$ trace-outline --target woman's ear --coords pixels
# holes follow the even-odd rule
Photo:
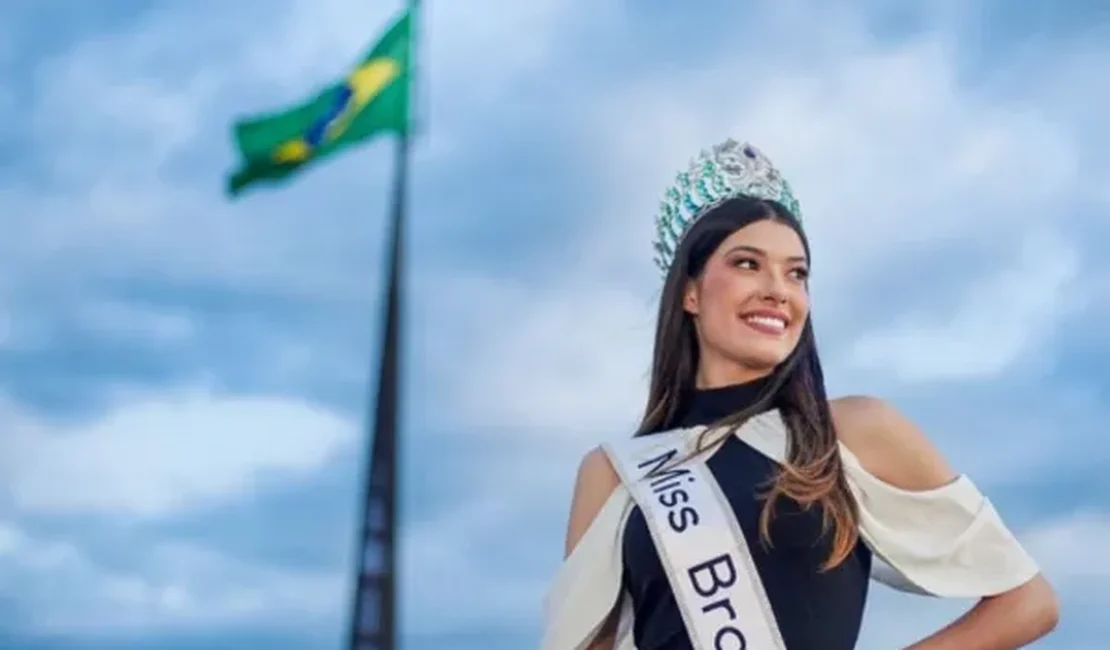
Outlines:
[[[698,288],[695,279],[689,279],[685,285],[683,301],[683,309],[688,313],[692,315],[697,315],[699,311]]]

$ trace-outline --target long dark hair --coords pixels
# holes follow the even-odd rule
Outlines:
[[[756,414],[777,407],[788,429],[788,443],[785,461],[762,497],[765,501],[760,520],[760,536],[766,545],[771,543],[769,530],[776,500],[784,495],[807,509],[817,504],[822,509],[824,533],[832,532],[832,549],[823,569],[837,567],[854,549],[858,536],[858,511],[844,475],[810,316],[806,321],[798,343],[789,356],[773,370],[765,388],[752,405],[723,419],[713,429],[724,427],[734,430]],[[798,219],[778,202],[740,197],[727,200],[697,220],[679,246],[666,279],[660,300],[648,401],[637,436],[673,428],[680,413],[694,391],[699,359],[699,348],[693,320],[682,305],[687,281],[699,277],[711,255],[729,235],[746,226],[767,219],[787,225],[799,235],[809,259],[809,245]],[[705,433],[697,446],[703,447]]]

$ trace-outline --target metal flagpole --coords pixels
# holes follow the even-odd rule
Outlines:
[[[402,135],[397,145],[397,170],[394,186],[385,315],[377,393],[372,424],[372,445],[363,502],[360,543],[350,635],[349,650],[396,650],[396,605],[398,480],[397,433],[399,402],[399,357],[402,299],[404,203],[403,196],[407,182],[407,136]]]
[[[402,318],[404,306],[404,236],[411,135],[411,124],[399,135],[396,145],[389,228],[387,287],[376,398],[372,418],[367,417],[367,424],[373,426],[367,433],[372,440],[364,493],[357,565],[347,650],[398,650],[398,621],[397,610],[399,470],[398,418],[401,380],[400,363]],[[412,86],[416,79],[413,69],[417,42],[413,39],[409,55],[410,95],[408,102],[411,116]],[[417,18],[417,2],[408,2],[411,21]]]

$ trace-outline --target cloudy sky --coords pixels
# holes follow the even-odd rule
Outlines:
[[[406,353],[404,591],[405,647],[515,650],[537,644],[541,598],[558,561],[576,460],[598,439],[630,428],[642,405],[658,276],[649,258],[652,210],[667,180],[697,150],[732,135],[759,144],[789,176],[803,205],[813,246],[816,318],[832,394],[871,393],[890,399],[924,427],[953,462],[986,490],[1057,585],[1064,607],[1060,631],[1038,647],[1072,650],[1105,648],[1109,586],[1110,498],[1108,417],[1110,274],[1103,243],[1110,240],[1109,13],[1097,2],[922,2],[766,2],[638,3],[615,0],[428,0],[422,35],[419,139],[413,164],[410,304]],[[0,11],[0,645],[29,650],[338,649],[346,617],[369,365],[376,353],[391,142],[384,139],[277,189],[231,204],[222,197],[223,174],[233,165],[228,126],[235,116],[296,100],[344,70],[378,33],[399,3],[346,0],[115,0],[7,0]],[[887,650],[928,633],[968,605],[901,596],[876,587],[860,648]]]

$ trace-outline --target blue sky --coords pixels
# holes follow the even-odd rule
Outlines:
[[[879,394],[900,406],[990,495],[1059,588],[1064,608],[1061,629],[1039,648],[1100,649],[1110,626],[1103,613],[1110,593],[1110,497],[1107,460],[1110,265],[1101,250],[1108,237],[1110,15],[1096,4],[924,2],[907,9],[880,2],[712,2],[681,10],[664,3],[569,0],[429,2],[423,35],[420,138],[414,158],[405,442],[404,612],[409,648],[517,649],[537,643],[541,600],[559,557],[576,459],[599,439],[631,427],[642,402],[658,276],[650,261],[651,214],[663,186],[695,151],[729,136],[755,141],[786,172],[802,203],[814,249],[815,313],[831,392]],[[233,163],[228,128],[233,117],[296,100],[343,70],[379,32],[395,6],[348,0],[115,2],[109,10],[53,0],[4,3],[0,20],[0,453],[0,644],[30,650],[221,648],[337,649],[345,620],[368,366],[375,349],[391,144],[384,140],[313,171],[292,185],[230,204],[221,197],[223,175]],[[885,650],[926,634],[967,606],[875,590],[860,647]]]

